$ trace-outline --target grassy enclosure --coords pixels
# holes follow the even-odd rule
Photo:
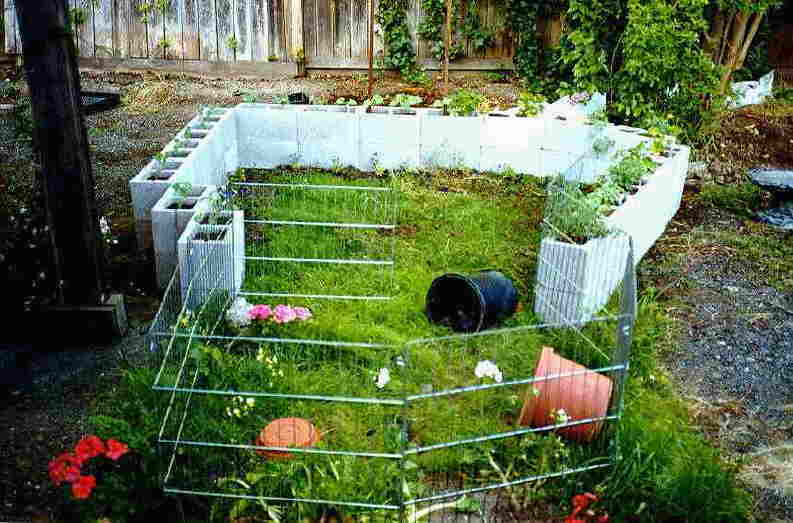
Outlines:
[[[517,423],[523,403],[540,393],[531,384],[542,346],[552,346],[562,355],[595,370],[611,365],[617,323],[613,317],[580,329],[541,328],[530,307],[521,307],[499,329],[457,337],[448,326],[430,324],[424,311],[426,293],[434,279],[447,272],[467,274],[484,269],[498,269],[513,280],[521,303],[530,303],[546,192],[538,179],[461,171],[374,173],[286,168],[273,170],[244,170],[232,176],[228,189],[234,207],[244,209],[246,220],[246,274],[241,293],[255,305],[306,307],[311,319],[286,323],[254,321],[238,326],[228,319],[231,297],[220,293],[196,311],[184,311],[175,319],[156,387],[194,390],[194,394],[176,394],[161,440],[168,446],[180,441],[166,486],[192,492],[244,496],[232,510],[241,513],[256,496],[270,501],[319,500],[321,504],[301,503],[269,509],[288,511],[287,520],[341,506],[345,513],[413,507],[460,497],[455,492],[517,482],[514,504],[529,490],[523,479],[609,464],[610,428],[586,445],[563,440],[552,427],[572,422],[563,411],[538,433]],[[262,459],[253,445],[259,433],[272,419],[299,418],[310,420],[319,433],[319,442],[310,450],[295,450],[291,459]],[[499,371],[484,376],[477,370],[482,362],[492,362]],[[319,295],[374,297],[379,299],[325,299]],[[352,227],[348,225],[385,224],[382,228]],[[356,260],[362,263],[331,263],[327,260]]]

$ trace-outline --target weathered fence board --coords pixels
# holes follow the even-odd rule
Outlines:
[[[164,20],[166,32],[166,39],[169,44],[164,55],[170,59],[179,59],[184,57],[183,24],[182,20],[184,9],[184,0],[170,0],[168,6],[164,14]]]
[[[216,26],[218,42],[218,60],[223,61],[234,61],[235,57],[235,52],[233,48],[232,41],[236,39],[232,14],[233,5],[233,0],[215,0],[216,10]]]
[[[102,2],[98,2],[94,7],[94,15],[93,19],[94,27],[94,54],[98,57],[114,57],[113,20],[113,0]]]
[[[196,0],[197,2],[199,37],[200,42],[199,59],[210,61],[218,61],[218,44],[216,26],[216,21],[215,0]]]
[[[285,29],[283,25],[282,6],[282,0],[268,0],[268,8],[269,16],[268,18],[270,43],[269,46],[271,56],[278,60],[287,60],[285,33]]]
[[[68,0],[70,8],[84,9],[86,21],[75,28],[75,43],[81,57],[102,59],[115,58],[194,60],[213,62],[249,61],[253,62],[292,61],[297,47],[302,45],[308,68],[366,68],[368,63],[368,0],[169,0],[165,13],[158,10],[155,0]],[[513,50],[512,38],[505,26],[506,15],[502,0],[463,0],[455,15],[456,24],[461,24],[467,8],[476,1],[482,25],[495,30],[495,44],[485,51],[476,51],[470,42],[461,41],[467,53],[460,61],[452,63],[452,69],[475,70],[509,63]],[[419,63],[434,69],[439,65],[432,54],[435,43],[418,38],[417,29],[423,14],[420,0],[408,0],[408,24]],[[21,52],[13,0],[6,0],[5,41],[0,43],[8,53],[16,54]],[[375,57],[382,56],[384,35],[377,33],[373,43]],[[144,17],[143,6],[150,6]],[[374,0],[375,12],[379,2]]]
[[[5,24],[5,41],[4,43],[6,52],[10,54],[22,53],[21,42],[18,37],[17,20],[15,6],[14,2],[11,0],[6,0],[5,7],[4,26]]]
[[[183,58],[187,60],[196,60],[200,59],[200,50],[201,46],[199,21],[198,0],[184,0],[182,24],[183,36]]]

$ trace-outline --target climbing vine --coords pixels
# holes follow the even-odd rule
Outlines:
[[[382,32],[384,45],[383,66],[390,69],[397,69],[404,75],[416,70],[416,57],[407,21],[408,0],[381,0],[375,16]]]
[[[452,21],[452,40],[449,50],[449,59],[452,61],[462,56],[465,51],[464,43],[469,43],[474,53],[481,54],[495,43],[495,28],[485,26],[481,21],[477,0],[470,0],[461,21],[455,17]],[[418,35],[424,40],[430,43],[432,56],[439,61],[444,59],[444,50],[446,19],[446,0],[422,0],[422,8],[424,15],[417,29]],[[462,11],[461,0],[453,0],[452,11],[457,14]]]

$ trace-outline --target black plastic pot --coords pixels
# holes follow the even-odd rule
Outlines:
[[[454,273],[445,274],[435,279],[432,283],[426,297],[426,313],[430,322],[450,326],[454,331],[467,332],[475,332],[492,326],[515,313],[517,306],[517,292],[511,280],[498,271],[486,270],[468,276]]]

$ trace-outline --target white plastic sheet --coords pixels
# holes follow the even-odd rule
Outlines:
[[[588,101],[581,103],[571,103],[571,96],[565,96],[546,107],[545,114],[552,117],[562,117],[567,120],[576,121],[582,121],[586,120],[588,116],[604,108],[606,104],[606,96],[601,93],[593,93]]]
[[[733,109],[749,105],[758,104],[762,103],[768,97],[772,95],[774,75],[774,70],[773,70],[756,81],[736,82],[731,85],[734,95],[728,99],[728,106]]]

